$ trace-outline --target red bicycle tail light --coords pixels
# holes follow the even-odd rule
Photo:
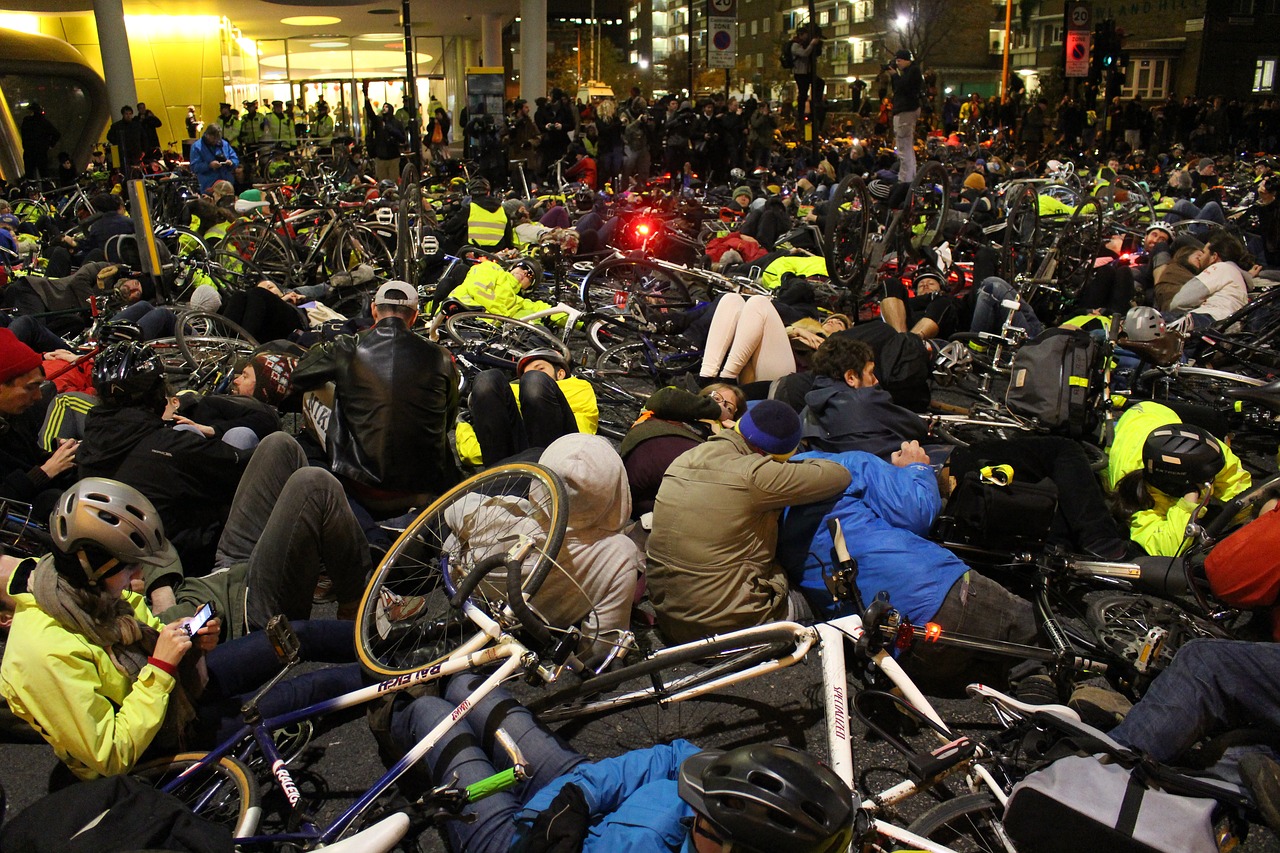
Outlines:
[[[641,236],[647,236],[652,231],[648,222],[640,222],[636,228],[636,233]]]
[[[926,642],[937,642],[942,632],[942,628],[938,623],[932,622],[927,622],[924,628],[924,638]]]

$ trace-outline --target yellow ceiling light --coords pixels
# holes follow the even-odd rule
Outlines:
[[[309,43],[309,46],[313,48],[343,48],[348,47],[348,43],[345,41],[318,41]]]
[[[384,42],[393,39],[402,38],[402,33],[391,32],[389,33],[375,33],[356,36],[357,40],[365,41]]]
[[[282,18],[280,22],[285,25],[302,27],[317,26],[326,26],[341,23],[341,18],[331,16],[305,15]]]

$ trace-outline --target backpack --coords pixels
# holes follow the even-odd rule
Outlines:
[[[795,58],[791,50],[792,40],[788,38],[783,41],[780,56],[780,60],[782,68],[789,70],[794,68]]]
[[[1102,385],[1101,369],[1102,349],[1089,333],[1074,329],[1050,328],[1023,345],[1014,356],[1005,403],[1013,414],[1030,419],[1053,432],[1075,438],[1084,437],[1096,424],[1096,414],[1093,404]]]

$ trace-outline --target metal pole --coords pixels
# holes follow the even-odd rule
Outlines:
[[[413,46],[410,0],[402,0],[402,7],[401,11],[406,68],[406,86],[405,97],[410,126],[406,129],[410,148],[410,161],[414,164],[419,182],[422,178],[423,170],[420,131],[420,123],[418,119],[418,102],[416,88],[416,58]]]
[[[1012,6],[1013,0],[1006,0],[1006,12],[1004,36],[1003,65],[1001,87],[1001,103],[1005,101],[1007,97],[1009,74],[1011,39]]]
[[[808,104],[809,120],[809,129],[811,137],[813,153],[817,154],[819,150],[818,134],[816,130],[816,111],[815,103],[816,99],[817,69],[817,57],[816,52],[810,58],[810,88]],[[818,33],[815,0],[808,0],[808,24],[812,36],[816,38]],[[800,116],[802,139],[805,131],[804,117],[803,112]]]
[[[688,93],[691,104],[694,96],[694,56],[693,51],[694,29],[694,4],[693,0],[688,0],[687,9],[687,54],[688,76]]]

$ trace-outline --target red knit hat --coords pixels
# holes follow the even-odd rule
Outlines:
[[[297,357],[288,355],[271,353],[261,353],[253,357],[251,364],[255,377],[254,397],[272,406],[280,406],[291,394],[291,374],[298,361]]]
[[[0,328],[0,383],[6,383],[42,366],[42,359],[40,355],[19,340],[13,332],[6,328]]]

